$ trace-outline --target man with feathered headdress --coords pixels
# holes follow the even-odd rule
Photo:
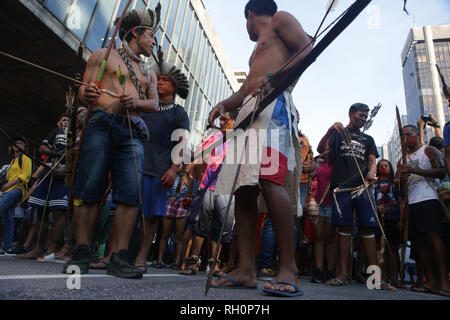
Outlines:
[[[166,216],[166,205],[168,201],[168,193],[175,183],[176,177],[181,165],[181,159],[174,159],[179,156],[174,149],[177,142],[181,142],[189,129],[189,118],[184,108],[173,101],[178,94],[182,99],[186,99],[189,93],[189,86],[187,77],[176,67],[164,61],[160,47],[157,61],[150,67],[157,74],[157,89],[159,97],[159,112],[144,115],[143,119],[149,129],[149,141],[144,143],[145,157],[143,169],[142,187],[143,199],[143,212],[145,219],[145,232],[141,236],[141,248],[134,264],[144,272],[146,271],[146,261],[160,218]],[[186,223],[186,214],[175,216],[177,230],[183,230]],[[162,267],[162,250],[155,267]],[[174,134],[181,139],[172,142]],[[160,246],[164,246],[164,241],[161,241]],[[177,236],[177,240],[181,240],[181,236]],[[173,223],[173,219],[166,221]],[[173,152],[176,157],[171,157]],[[181,242],[177,247],[181,248]]]
[[[86,130],[78,164],[74,190],[75,220],[74,224],[76,247],[72,253],[71,260],[64,266],[64,273],[70,273],[74,269],[70,266],[78,267],[81,273],[87,273],[89,269],[89,240],[96,217],[97,205],[101,200],[106,189],[108,172],[111,171],[112,179],[113,198],[117,206],[114,219],[115,242],[111,249],[112,254],[107,269],[108,274],[126,278],[142,278],[142,272],[129,262],[128,246],[136,220],[140,203],[139,182],[144,160],[144,149],[143,144],[148,138],[148,130],[140,115],[159,111],[156,84],[156,74],[144,66],[141,56],[150,57],[156,44],[154,36],[159,24],[161,7],[159,4],[154,11],[147,9],[133,10],[125,15],[120,27],[119,35],[123,45],[120,49],[112,51],[108,59],[100,88],[94,83],[95,77],[99,72],[106,49],[105,48],[94,51],[87,63],[83,81],[92,86],[81,86],[79,92],[81,100],[93,106]],[[100,89],[105,89],[116,94],[101,94]]]

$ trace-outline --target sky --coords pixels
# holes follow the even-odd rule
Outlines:
[[[303,74],[293,93],[294,102],[300,113],[300,129],[309,139],[315,153],[319,141],[333,123],[341,122],[348,125],[348,109],[354,102],[361,102],[373,107],[381,102],[382,108],[367,133],[373,137],[378,146],[386,143],[394,130],[395,120],[395,105],[399,107],[401,114],[406,114],[401,59],[401,52],[405,44],[409,31],[414,25],[414,18],[416,26],[450,24],[450,0],[408,0],[407,4],[408,16],[403,10],[403,0],[374,0],[360,15],[322,54]],[[256,44],[250,41],[245,26],[244,10],[247,0],[203,0],[207,10],[233,69],[248,69],[248,60]],[[297,18],[306,32],[313,35],[316,31],[325,13],[328,0],[275,0],[280,11],[288,11]],[[323,28],[329,24],[352,4],[355,0],[339,0],[336,8],[328,17]]]

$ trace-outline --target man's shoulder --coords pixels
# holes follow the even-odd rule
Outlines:
[[[432,146],[427,145],[424,150],[425,154],[430,158],[434,157],[439,156],[440,152],[438,149]]]
[[[89,58],[90,59],[99,59],[104,57],[107,51],[107,48],[101,48],[93,51]],[[110,56],[112,56],[113,55],[115,50],[112,50]]]
[[[290,13],[286,11],[278,11],[272,18],[272,22],[275,24],[282,22],[286,22],[293,21],[293,20],[298,21],[296,17]]]

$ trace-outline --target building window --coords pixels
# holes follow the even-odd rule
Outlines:
[[[119,0],[120,2],[120,4],[116,14],[114,18],[113,17],[113,22],[115,22],[117,18],[119,18],[124,10],[127,0]],[[115,40],[116,42],[116,47],[120,47],[122,42],[119,37],[119,34],[117,34],[117,36]],[[114,25],[109,31],[108,36],[108,40],[112,35],[114,31]],[[131,6],[130,6],[127,11],[128,13],[131,9]],[[106,47],[106,44],[105,45]]]
[[[175,21],[178,7],[179,0],[172,0],[170,11],[166,25],[166,26],[165,30],[167,35],[171,40],[172,38],[172,32],[174,28]]]
[[[97,0],[78,0],[75,5],[72,5],[69,10],[65,22],[66,26],[82,41],[83,41],[85,35],[94,10],[97,2]]]
[[[191,67],[191,62],[193,54],[194,46],[194,40],[196,40],[196,34],[198,29],[197,26],[197,18],[196,14],[194,14],[194,18],[192,20],[190,29],[189,40],[186,52],[186,56],[185,60],[186,64],[190,69]]]
[[[205,51],[205,46],[207,41],[205,35],[203,31],[200,36],[201,37],[200,42],[200,44],[196,66],[194,75],[199,79],[201,78],[201,74],[200,73],[202,69],[202,64]]]
[[[191,63],[190,68],[194,74],[194,75],[197,79],[197,73],[196,75],[195,70],[196,62],[198,58],[199,46],[202,36],[203,30],[199,23],[197,30],[192,52],[192,59]]]
[[[179,47],[179,52],[180,56],[184,58],[186,51],[187,42],[190,29],[190,28],[193,24],[191,22],[193,11],[193,10],[190,4],[188,7],[185,20],[182,30],[182,32],[181,41]]]
[[[181,34],[181,29],[184,19],[185,12],[187,1],[188,0],[181,0],[181,1],[177,15],[176,24],[174,30],[174,32],[172,38],[172,42],[178,49],[178,44]]]
[[[105,35],[109,27],[111,20],[112,15],[115,7],[115,0],[112,1],[114,2],[102,0],[100,1],[94,18],[94,22],[86,42],[88,48],[93,51],[102,47],[105,39]],[[110,42],[108,40],[106,43]]]
[[[48,0],[45,4],[49,11],[53,13],[58,20],[63,23],[66,17],[68,9],[72,2],[72,0]]]

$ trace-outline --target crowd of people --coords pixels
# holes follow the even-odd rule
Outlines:
[[[3,246],[0,254],[41,261],[66,260],[63,272],[70,274],[76,269],[83,274],[93,270],[106,270],[107,274],[130,279],[139,279],[153,268],[169,268],[187,277],[209,269],[214,275],[213,287],[239,287],[256,289],[258,280],[266,281],[263,292],[279,296],[301,296],[299,276],[309,276],[313,283],[342,287],[354,281],[365,283],[369,266],[379,266],[382,274],[380,289],[391,290],[404,289],[409,283],[412,290],[449,296],[450,203],[449,162],[444,156],[444,148],[450,148],[450,134],[443,140],[436,136],[428,146],[423,143],[423,123],[402,127],[407,154],[406,161],[394,164],[380,157],[373,138],[364,132],[370,110],[366,104],[356,103],[349,108],[349,124],[335,123],[329,128],[317,147],[317,157],[304,133],[298,127],[300,118],[291,96],[292,87],[287,89],[250,123],[250,129],[262,130],[267,138],[255,143],[261,157],[254,163],[233,163],[230,158],[242,159],[234,139],[225,140],[228,133],[245,121],[260,97],[276,87],[286,74],[274,72],[296,53],[293,64],[299,64],[314,45],[296,19],[287,12],[278,12],[274,0],[250,0],[245,8],[248,35],[257,45],[250,61],[250,74],[241,89],[211,110],[202,143],[187,155],[188,148],[177,148],[186,143],[186,134],[173,139],[174,131],[189,132],[190,119],[182,106],[174,102],[176,95],[185,100],[189,93],[189,83],[182,71],[165,61],[161,53],[150,67],[139,56],[149,57],[155,45],[154,31],[158,27],[157,11],[135,10],[125,16],[119,31],[123,47],[112,51],[107,61],[103,83],[80,86],[76,118],[66,112],[57,118],[57,127],[40,143],[40,159],[29,157],[27,139],[21,136],[12,138],[9,152],[13,161],[2,169],[0,207]],[[94,52],[88,60],[83,81],[91,84],[99,70],[106,48]],[[66,156],[79,150],[79,156],[73,190],[67,177]],[[74,151],[66,144],[71,121],[76,121],[79,145]],[[406,267],[404,256],[407,243],[417,270],[416,274]],[[100,88],[122,92],[115,97],[104,92]],[[68,213],[73,196],[73,216]],[[124,85],[117,77],[125,74]],[[277,131],[276,142],[271,133]],[[88,113],[86,105],[94,106]],[[410,272],[409,282],[404,278]],[[247,147],[244,156],[249,156]]]

